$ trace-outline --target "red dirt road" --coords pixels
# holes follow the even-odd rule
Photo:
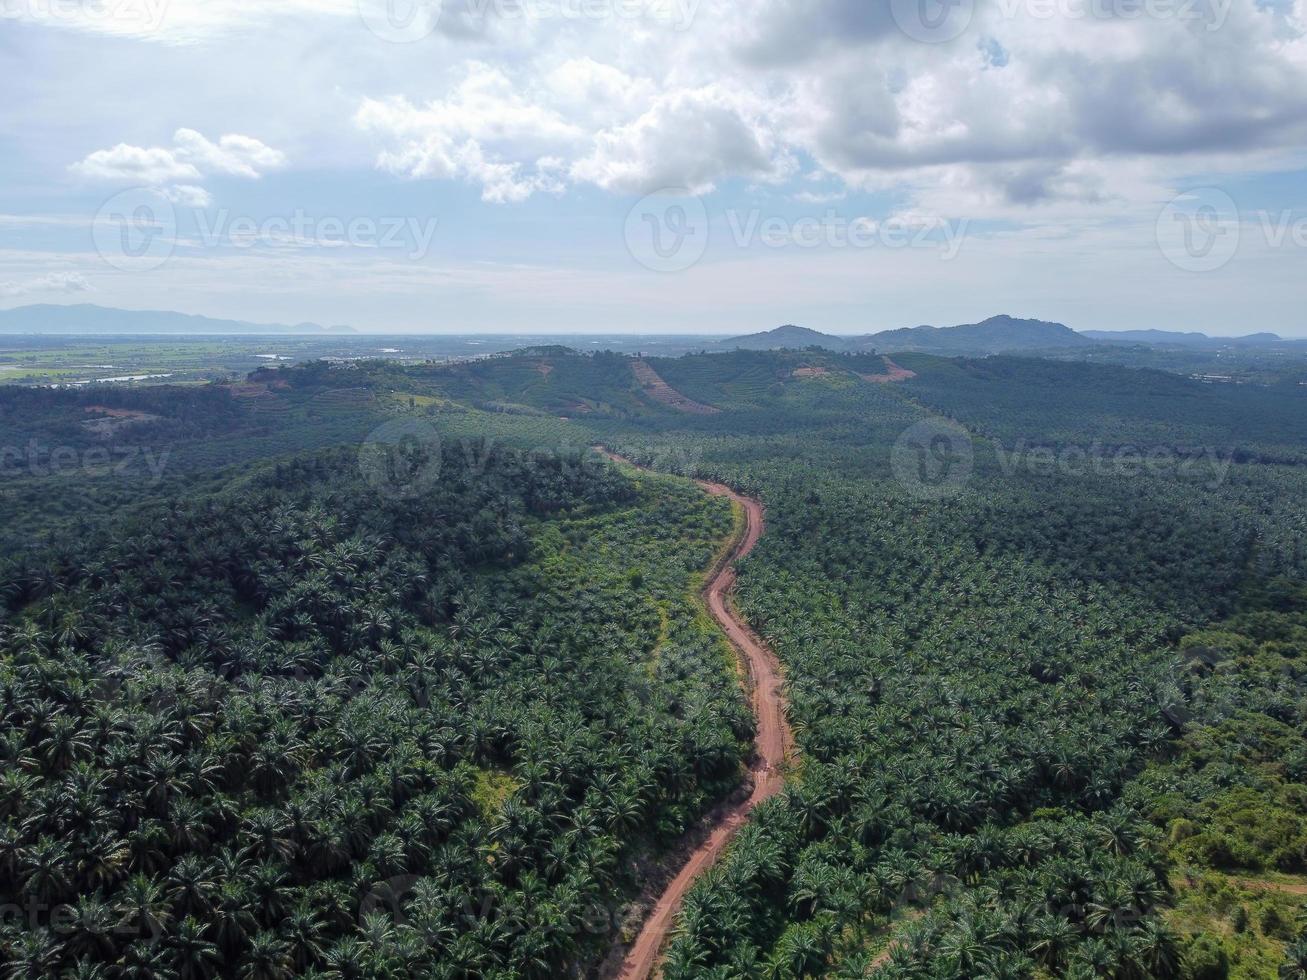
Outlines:
[[[785,714],[782,672],[776,656],[737,615],[729,599],[735,580],[734,563],[749,555],[764,533],[764,513],[761,501],[741,495],[722,485],[700,481],[700,486],[714,496],[724,496],[741,505],[746,516],[746,526],[725,557],[711,573],[702,594],[709,611],[727,635],[748,672],[757,727],[753,792],[747,800],[726,811],[707,839],[692,854],[659,899],[623,963],[620,980],[643,980],[654,975],[661,953],[687,891],[716,862],[757,805],[781,792],[784,784],[783,764],[793,749],[793,736]],[[606,451],[608,457],[623,462],[630,462]]]

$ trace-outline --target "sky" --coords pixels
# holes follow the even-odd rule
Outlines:
[[[1078,329],[1160,329],[1307,336],[1303,286],[1307,245],[1307,0],[280,0],[0,0],[0,309],[38,303],[85,303],[281,323],[308,321],[390,332],[734,333],[794,323],[837,334],[971,322],[999,313],[1061,321]]]

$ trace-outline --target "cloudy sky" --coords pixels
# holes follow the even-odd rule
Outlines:
[[[266,321],[344,323],[375,330],[729,332],[795,322],[836,333],[972,321],[998,312],[1060,320],[1078,328],[1162,328],[1307,336],[1302,287],[1307,251],[1307,0],[443,0],[0,0],[0,306],[84,302]]]

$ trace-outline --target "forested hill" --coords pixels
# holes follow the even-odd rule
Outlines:
[[[593,458],[532,456],[477,446],[428,449],[400,449],[384,471],[359,470],[357,452],[329,452],[286,461],[214,497],[175,502],[46,556],[7,562],[0,572],[0,754],[0,890],[31,913],[2,925],[7,976],[551,976],[603,954],[639,853],[661,849],[736,782],[751,724],[719,640],[696,615],[691,575],[708,565],[731,525],[728,507],[676,482],[633,484]]]
[[[882,351],[920,351],[958,354],[1027,352],[1092,346],[1093,341],[1060,323],[1000,315],[978,323],[941,328],[926,326],[887,331],[873,335],[867,339]]]
[[[722,864],[690,893],[665,966],[668,979],[862,977],[963,980],[985,977],[1256,978],[1307,974],[1301,917],[1307,885],[1305,584],[1307,580],[1307,387],[1203,383],[1174,374],[1018,357],[746,350],[661,359],[539,348],[463,364],[315,363],[259,372],[233,385],[2,393],[0,446],[34,447],[0,482],[8,540],[0,583],[0,888],[33,914],[0,922],[0,958],[13,976],[547,977],[591,971],[635,932],[645,888],[695,824],[743,787],[752,726],[734,662],[693,597],[733,526],[729,508],[678,476],[622,476],[590,449],[600,443],[665,472],[721,480],[764,500],[768,532],[739,570],[737,606],[783,661],[799,760],[784,793],[758,810]],[[115,473],[98,452],[136,448],[167,465]]]

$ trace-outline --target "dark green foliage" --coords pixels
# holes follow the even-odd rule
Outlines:
[[[222,494],[166,503],[50,554],[12,561],[0,580],[7,612],[0,636],[0,889],[23,912],[0,935],[12,976],[103,966],[117,976],[434,976],[550,976],[605,949],[621,891],[630,887],[629,859],[643,846],[664,845],[736,782],[751,724],[716,637],[702,629],[686,590],[730,527],[729,509],[689,487],[660,483],[637,487],[594,459],[450,445],[441,453],[439,482],[418,499],[392,499],[362,478],[354,451],[307,455],[237,481]]]
[[[751,726],[721,647],[685,595],[729,526],[725,506],[676,481],[621,479],[578,452],[601,442],[663,470],[722,480],[765,500],[768,533],[740,570],[738,604],[783,659],[801,759],[787,794],[761,807],[726,858],[690,895],[666,965],[669,979],[885,975],[893,978],[1250,976],[1238,952],[1253,942],[1307,969],[1291,896],[1204,877],[1307,871],[1304,582],[1307,578],[1303,400],[1299,390],[1206,386],[1157,372],[997,357],[972,362],[904,355],[914,381],[872,385],[879,358],[816,352],[742,352],[650,361],[669,385],[720,414],[684,415],[647,398],[626,358],[542,349],[460,365],[314,364],[266,375],[283,422],[183,446],[190,500],[150,503],[112,532],[90,521],[74,545],[16,557],[9,570],[0,694],[7,712],[0,808],[0,881],[34,902],[74,905],[88,925],[69,932],[40,917],[4,934],[16,976],[49,964],[250,976],[547,976],[596,960],[638,854],[662,847],[736,785]],[[419,500],[389,500],[357,476],[357,442],[391,412],[405,410],[447,438],[438,485]],[[975,466],[942,500],[918,496],[894,461],[904,432],[940,413],[965,425]],[[1170,454],[1163,468],[1063,466],[1130,446]],[[211,474],[230,447],[229,464],[279,456],[277,467]],[[282,459],[285,449],[354,441],[351,449]],[[132,923],[132,937],[93,928],[106,915]],[[504,446],[562,446],[578,453],[523,453]]]

